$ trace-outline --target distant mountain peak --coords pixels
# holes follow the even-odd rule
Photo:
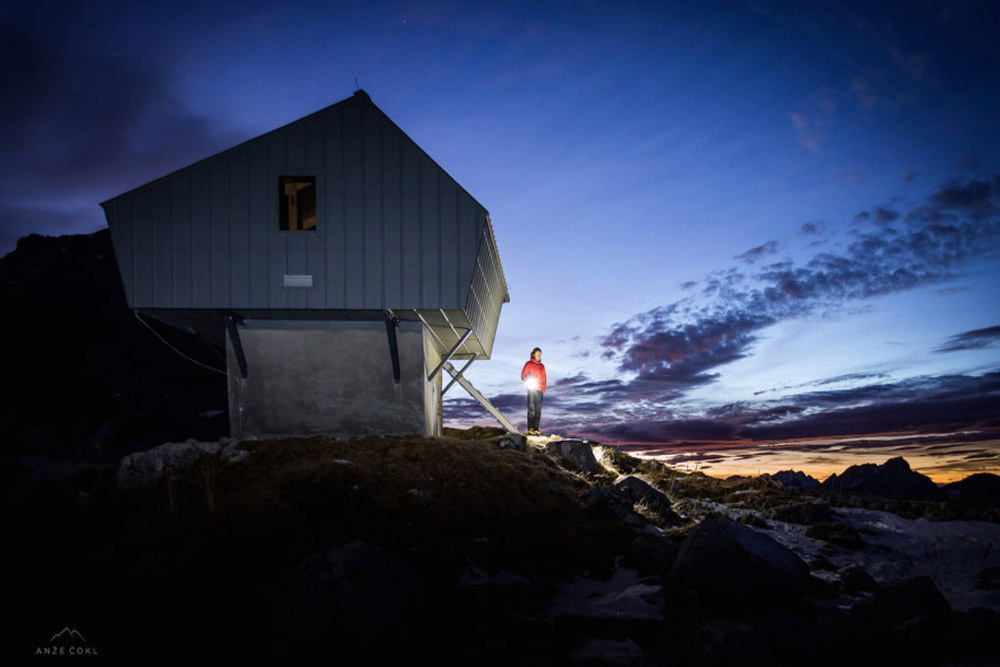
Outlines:
[[[895,457],[879,465],[870,463],[852,466],[839,475],[833,474],[820,487],[827,491],[839,494],[868,494],[887,497],[917,500],[940,500],[941,492],[929,477],[912,470],[908,462],[902,457]]]
[[[814,489],[821,486],[820,481],[813,477],[801,471],[789,470],[782,470],[770,476],[787,488],[810,489]]]
[[[888,460],[880,467],[886,470],[891,470],[910,471],[912,470],[908,462],[901,455]]]

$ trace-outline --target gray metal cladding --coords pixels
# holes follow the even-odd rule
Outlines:
[[[491,349],[501,302],[507,301],[507,291],[487,211],[372,103],[360,90],[353,97],[103,203],[130,308],[311,310],[466,309],[485,350]],[[280,230],[278,178],[282,176],[315,178],[315,230]]]
[[[502,304],[509,301],[508,293],[497,246],[490,222],[487,220],[481,239],[471,286],[465,310],[486,356],[490,356],[495,336]]]

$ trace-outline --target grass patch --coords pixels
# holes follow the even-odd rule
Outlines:
[[[265,549],[280,560],[293,559],[359,538],[397,552],[458,561],[472,558],[480,565],[532,571],[558,561],[560,570],[592,569],[597,561],[628,543],[629,533],[613,516],[580,503],[590,486],[586,480],[565,470],[536,449],[499,448],[494,441],[449,437],[390,436],[343,439],[322,437],[251,441],[240,443],[251,454],[238,463],[226,464],[206,458],[177,478],[166,478],[156,488],[135,493],[136,508],[176,540],[178,535],[200,535],[234,550]]]

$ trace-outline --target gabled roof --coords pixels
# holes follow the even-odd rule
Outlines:
[[[489,356],[501,304],[510,300],[487,210],[376,106],[363,90],[353,96],[103,202],[130,307],[151,310],[186,310],[209,309],[270,315],[314,312],[319,320],[332,317],[329,311],[419,313],[447,320],[447,329],[474,328],[480,355]],[[278,221],[278,176],[314,177],[317,221],[315,230],[281,231]]]

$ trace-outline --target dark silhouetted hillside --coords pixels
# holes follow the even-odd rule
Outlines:
[[[822,483],[821,488],[828,492],[838,494],[866,494],[912,500],[940,500],[944,495],[928,477],[912,470],[903,457],[896,457],[880,465],[874,464],[866,464],[851,466],[839,475],[834,474]]]
[[[216,439],[227,432],[225,377],[203,369],[179,357],[143,326],[128,308],[107,230],[91,234],[54,237],[33,235],[20,239],[16,250],[0,259],[0,298],[4,313],[3,372],[0,376],[0,430],[5,456],[24,455],[72,461],[115,462],[125,453],[175,439],[195,438]],[[224,370],[223,358],[195,338],[159,324],[156,329],[192,357]]]

